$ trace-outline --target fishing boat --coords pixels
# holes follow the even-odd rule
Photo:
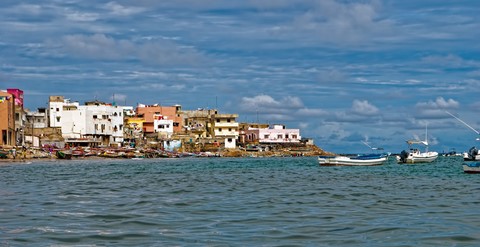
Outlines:
[[[465,173],[480,173],[480,162],[465,162],[463,165],[463,169]]]
[[[464,152],[463,155],[464,161],[476,161],[480,160],[480,155],[478,149],[474,146],[471,148],[470,148],[468,152]],[[458,117],[447,111],[445,112],[460,122],[467,127],[473,131],[478,135],[480,135],[480,132],[474,128]],[[476,140],[480,140],[478,137]]]
[[[56,157],[59,159],[72,159],[72,154],[71,150],[57,150],[56,153]]]
[[[365,155],[359,155],[351,157],[347,156],[319,156],[318,161],[320,166],[373,166],[380,165],[384,164],[387,160],[388,156],[384,154],[367,154]]]
[[[436,152],[428,151],[427,131],[426,127],[425,141],[412,140],[408,140],[406,141],[409,146],[409,150],[404,150],[396,157],[398,162],[401,163],[408,164],[425,163],[429,163],[435,161],[438,157],[438,152]],[[425,145],[425,150],[426,151],[422,152],[417,148],[413,148],[411,147],[415,144]]]

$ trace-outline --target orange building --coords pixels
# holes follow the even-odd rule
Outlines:
[[[16,144],[15,127],[15,99],[13,95],[4,91],[0,91],[0,145],[12,145],[12,146]]]
[[[148,105],[138,105],[136,111],[137,117],[142,117],[146,120],[143,124],[143,130],[144,134],[154,133],[154,120],[160,118],[158,117],[163,117],[163,119],[173,120],[173,129],[174,133],[179,133],[182,129],[182,122],[183,120],[180,114],[181,109],[181,105],[170,106]]]

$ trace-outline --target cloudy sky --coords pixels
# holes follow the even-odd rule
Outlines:
[[[480,1],[474,0],[251,0],[122,0],[112,1],[90,0],[44,0],[32,1],[2,0],[0,4],[0,88],[19,88],[24,90],[26,107],[33,109],[46,106],[49,95],[61,95],[81,103],[93,99],[135,106],[139,103],[168,105],[181,104],[184,109],[217,108],[223,113],[238,113],[240,122],[284,123],[289,128],[300,128],[302,137],[314,138],[316,145],[333,152],[369,152],[362,140],[374,146],[380,146],[391,152],[399,152],[407,147],[405,139],[424,139],[427,124],[430,149],[440,152],[452,150],[463,151],[474,145],[480,146],[476,133],[446,113],[451,112],[476,129],[480,129]]]

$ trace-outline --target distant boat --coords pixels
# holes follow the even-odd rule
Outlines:
[[[467,162],[463,164],[463,169],[465,173],[480,173],[480,162]]]
[[[477,148],[475,146],[471,148],[470,148],[468,152],[463,153],[464,162],[465,161],[476,161],[480,160],[480,155]]]
[[[69,149],[69,151],[64,151],[58,150],[57,152],[56,150],[56,155],[58,159],[72,159],[72,153]]]
[[[318,161],[320,166],[373,166],[380,165],[384,164],[387,160],[388,156],[384,154],[368,154],[366,155],[360,155],[351,157],[347,156],[319,156]]]
[[[409,150],[403,150],[397,157],[397,161],[400,163],[410,164],[421,163],[429,163],[435,161],[438,157],[438,153],[436,152],[429,152],[428,150],[427,131],[426,129],[425,140],[426,141],[408,140],[407,143],[409,146]],[[413,147],[411,146],[415,144],[421,144],[425,146],[425,152],[421,152],[418,148],[411,148]]]

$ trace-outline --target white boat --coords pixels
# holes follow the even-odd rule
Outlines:
[[[318,159],[319,165],[324,166],[373,166],[380,165],[384,164],[387,160],[388,156],[383,154],[370,154],[366,155],[360,155],[352,157],[344,156],[319,156]]]
[[[463,164],[463,169],[465,173],[480,173],[480,162],[468,162]]]
[[[425,151],[427,152],[422,152],[418,149],[410,149],[409,151],[403,150],[399,156],[397,156],[397,161],[400,163],[414,164],[417,163],[429,163],[434,161],[438,158],[438,154],[437,152],[433,152]]]
[[[427,131],[426,127],[425,141],[412,140],[408,140],[407,143],[410,147],[408,151],[407,150],[403,150],[397,157],[397,161],[400,163],[412,164],[419,163],[429,163],[435,161],[438,157],[438,152],[434,152],[428,151]],[[411,148],[413,147],[411,146],[415,144],[420,144],[425,146],[425,152],[421,152],[418,148]]]

